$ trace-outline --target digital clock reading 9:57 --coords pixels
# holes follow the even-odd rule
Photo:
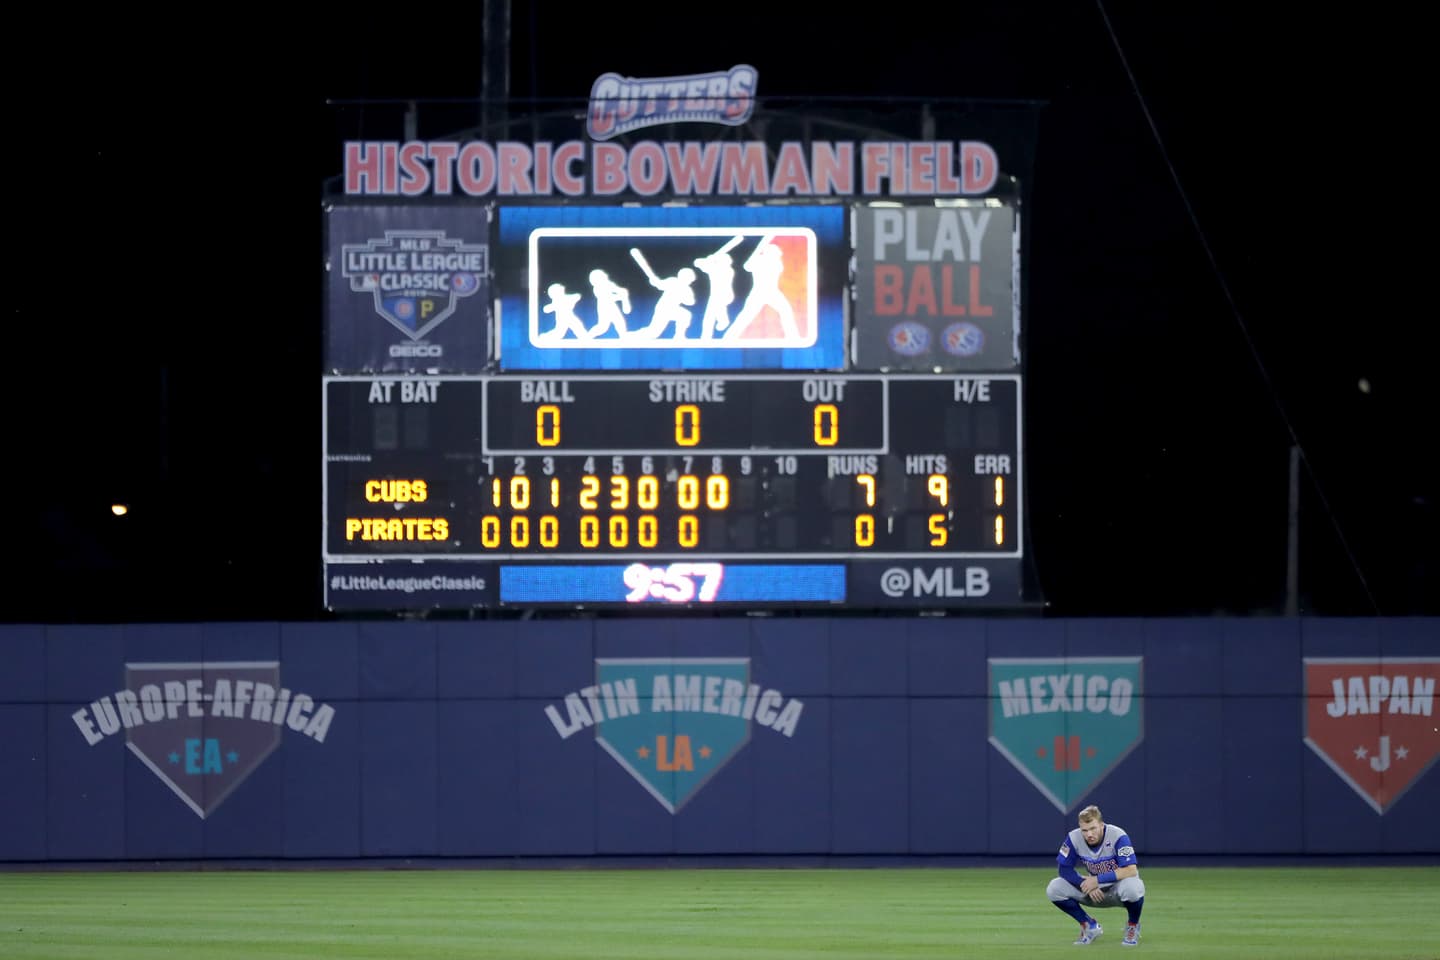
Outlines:
[[[674,589],[706,590],[707,561],[761,558],[1018,556],[1021,549],[1020,378],[1006,375],[610,375],[542,379],[513,376],[421,377],[332,377],[325,379],[325,552],[327,559],[467,559],[680,561],[695,564]],[[637,571],[633,590],[653,589]]]

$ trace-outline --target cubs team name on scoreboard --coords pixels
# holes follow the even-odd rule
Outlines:
[[[671,375],[599,374],[544,378],[498,375],[413,377],[335,376],[325,378],[325,557],[328,570],[402,571],[418,590],[443,590],[445,582],[486,580],[492,591],[465,604],[839,604],[859,599],[871,605],[1016,602],[1022,549],[1020,380],[1018,375]]]

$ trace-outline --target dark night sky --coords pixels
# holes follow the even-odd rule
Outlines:
[[[1282,613],[1284,606],[1289,446],[1302,447],[1300,610],[1325,615],[1440,614],[1432,447],[1436,406],[1424,384],[1422,326],[1430,309],[1409,310],[1395,275],[1406,268],[1381,222],[1396,151],[1375,149],[1387,130],[1353,69],[1367,43],[1362,26],[1251,20],[1244,4],[981,3],[868,14],[858,24],[782,8],[769,19],[639,3],[566,12],[514,0],[509,68],[512,97],[584,97],[600,72],[662,77],[751,63],[759,69],[760,94],[1030,99],[1041,102],[1027,223],[1029,256],[1024,308],[1029,518],[1033,564],[1052,616]],[[6,471],[15,519],[4,615],[11,622],[320,618],[320,182],[339,171],[336,110],[325,101],[346,101],[351,125],[367,111],[355,101],[478,97],[483,79],[483,7],[423,22],[356,19],[297,34],[271,23],[239,23],[221,53],[207,40],[117,42],[118,36],[148,36],[144,24],[90,22],[70,46],[70,79],[29,99],[18,119],[30,137],[12,140],[10,168],[31,260],[12,315],[17,436]],[[108,515],[116,498],[135,505],[124,521]],[[12,75],[12,90],[38,90],[35,79]]]

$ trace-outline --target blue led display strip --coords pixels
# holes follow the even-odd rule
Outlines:
[[[506,604],[567,603],[632,603],[638,605],[718,604],[794,602],[843,603],[846,592],[846,572],[843,564],[739,564],[678,562],[666,564],[546,565],[502,565],[500,569],[500,602]]]

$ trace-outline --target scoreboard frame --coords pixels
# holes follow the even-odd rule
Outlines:
[[[323,377],[322,547],[328,609],[636,608],[905,607],[928,609],[1019,606],[1025,538],[1022,377],[1019,373],[559,373],[332,376]],[[959,504],[961,485],[975,495],[975,475],[993,477],[1004,543],[947,549],[956,513],[973,520],[977,507]],[[707,443],[704,432],[719,420],[723,437],[756,422],[771,430],[786,402],[811,409],[788,443]],[[431,409],[442,411],[437,429],[417,430],[422,439],[365,433],[366,411],[385,410],[386,423],[427,420]],[[537,547],[539,513],[530,513],[530,476],[550,478],[552,547]],[[871,543],[860,547],[861,520],[853,519],[856,543],[840,543],[849,516],[835,504],[864,495],[868,483]],[[433,540],[405,539],[420,528],[397,519],[417,513],[445,513],[443,533]],[[685,513],[683,480],[695,468],[692,491],[724,485],[726,504],[698,503]],[[604,478],[623,477],[627,497],[643,490],[640,477],[650,478],[650,504],[615,503]],[[560,442],[561,415],[588,411],[592,425],[573,444]],[[535,430],[533,447],[494,439],[495,419]],[[660,542],[657,530],[673,536],[686,515],[694,515],[691,543]],[[585,470],[596,478],[587,513],[576,488]],[[525,511],[513,509],[516,476],[525,476]],[[783,496],[786,470],[811,482]],[[628,537],[643,535],[648,517],[652,545],[632,547]],[[580,549],[572,546],[587,528],[600,539]],[[694,408],[694,436],[675,411]],[[365,501],[363,485],[383,482],[412,486],[371,487],[377,498]],[[860,443],[846,445],[850,423],[859,420]],[[502,541],[524,527],[525,547]],[[745,509],[727,497],[749,489]],[[555,410],[556,434],[548,431],[545,409]],[[496,542],[477,546],[482,526]],[[594,427],[597,410],[614,429]],[[414,481],[423,481],[424,497],[416,502]]]

